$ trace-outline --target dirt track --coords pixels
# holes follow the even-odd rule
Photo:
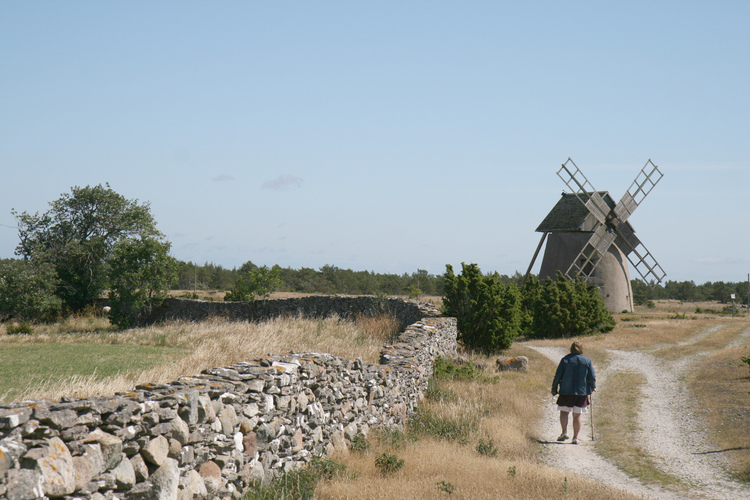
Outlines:
[[[540,441],[545,443],[546,459],[550,465],[590,478],[607,485],[651,498],[669,499],[698,498],[733,499],[750,498],[750,488],[733,480],[728,474],[721,454],[704,439],[705,426],[690,410],[691,406],[685,385],[681,379],[699,354],[670,363],[644,351],[628,351],[608,350],[609,363],[605,368],[597,371],[598,390],[606,390],[607,379],[619,372],[641,373],[646,380],[641,397],[642,404],[638,416],[641,427],[637,435],[633,437],[652,458],[659,469],[691,486],[689,492],[676,493],[662,487],[642,484],[638,479],[629,476],[595,452],[591,438],[590,427],[586,424],[581,434],[585,439],[577,446],[568,443],[558,444],[555,440],[560,433],[559,414],[551,396],[545,402],[545,416],[540,433]],[[526,345],[541,353],[556,363],[568,352],[564,348]],[[715,333],[721,329],[721,325],[704,331],[683,343],[690,344]],[[750,328],[747,328],[728,345],[744,345],[750,337]],[[588,424],[588,416],[584,421]]]

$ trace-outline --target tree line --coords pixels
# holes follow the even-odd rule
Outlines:
[[[684,281],[680,282],[668,280],[663,285],[659,284],[655,286],[647,284],[640,280],[631,280],[634,304],[642,305],[649,301],[670,299],[687,302],[715,301],[726,304],[731,302],[731,294],[735,294],[736,301],[740,303],[748,303],[748,281],[732,282],[715,281],[698,285],[693,281]]]
[[[111,319],[116,326],[125,327],[141,320],[172,290],[225,290],[229,300],[253,300],[276,291],[292,292],[423,296],[444,296],[457,282],[449,265],[444,275],[434,275],[421,268],[412,273],[393,274],[343,269],[328,264],[318,269],[304,268],[298,269],[258,266],[248,261],[238,268],[229,269],[213,263],[201,264],[179,261],[170,255],[171,244],[158,229],[148,204],[126,199],[106,185],[74,187],[52,203],[45,213],[12,212],[17,221],[19,236],[18,259],[0,259],[0,321],[12,318],[44,321],[77,311],[96,303],[104,296],[112,306]],[[634,303],[640,304],[659,299],[674,299],[684,301],[715,300],[726,304],[734,292],[741,303],[747,292],[746,284],[717,282],[697,285],[693,282],[667,282],[663,285],[649,286],[641,281],[633,280]],[[478,291],[490,293],[489,305],[500,296],[499,286],[523,288],[524,278],[518,271],[511,276],[494,273],[483,274],[471,267],[468,271]],[[523,301],[533,300],[525,288]]]
[[[442,295],[444,276],[431,274],[421,268],[412,273],[393,274],[370,271],[355,271],[326,264],[318,269],[303,267],[299,269],[285,268],[275,265],[270,269],[278,275],[279,282],[273,291],[331,294],[345,294],[428,295],[437,296]],[[178,271],[178,278],[173,287],[174,290],[231,290],[239,278],[261,267],[248,260],[238,268],[229,269],[213,263],[198,264],[191,262],[177,261]]]

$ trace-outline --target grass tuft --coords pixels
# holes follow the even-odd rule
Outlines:
[[[245,494],[245,500],[274,500],[293,499],[308,500],[314,498],[316,487],[320,481],[329,480],[339,476],[343,476],[346,470],[346,466],[329,458],[315,456],[306,467],[291,471],[286,471],[269,485],[253,484]]]

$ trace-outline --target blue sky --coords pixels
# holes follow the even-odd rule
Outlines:
[[[665,176],[630,219],[639,237],[674,281],[744,281],[750,271],[748,209],[750,182],[750,29],[750,2],[482,2],[478,1],[318,2],[43,2],[0,1],[0,258],[12,257],[18,241],[11,210],[41,212],[72,187],[107,183],[126,198],[147,201],[176,258],[234,267],[246,262],[295,268],[324,266],[401,273],[425,269],[439,275],[448,263],[475,262],[484,270],[509,274],[526,269],[541,235],[533,232],[566,187],[554,173],[571,156],[595,187],[619,199],[650,157]]]

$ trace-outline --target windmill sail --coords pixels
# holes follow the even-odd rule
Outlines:
[[[620,201],[614,209],[615,217],[621,222],[625,222],[637,207],[661,179],[663,175],[659,170],[657,166],[649,159]]]
[[[605,223],[607,215],[611,209],[599,193],[588,180],[572,160],[569,157],[566,162],[557,173],[557,174],[569,188],[597,219],[601,223]],[[568,164],[575,168],[574,173],[568,168]]]
[[[594,272],[601,259],[617,236],[615,232],[603,224],[598,226],[566,272],[566,274],[570,279],[574,279],[579,276],[588,280]]]
[[[592,235],[571,264],[565,274],[572,279],[581,276],[588,280],[594,272],[602,257],[613,243],[623,251],[632,265],[645,281],[649,283],[649,277],[659,282],[667,275],[651,254],[635,235],[631,225],[627,221],[637,207],[663,177],[657,166],[649,159],[639,173],[620,201],[613,208],[593,186],[573,161],[569,157],[557,173],[569,189],[596,219],[599,224],[595,227]]]
[[[635,235],[633,230],[629,223],[624,223],[616,230],[617,236],[615,243],[625,254],[633,267],[640,275],[646,284],[654,280],[659,284],[667,274],[643,244]]]

